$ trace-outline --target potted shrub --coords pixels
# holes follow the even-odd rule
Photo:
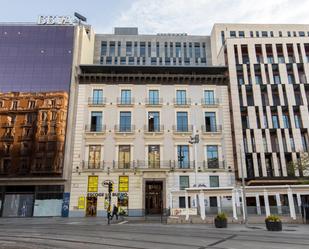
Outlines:
[[[274,215],[271,215],[269,216],[265,219],[266,227],[268,231],[282,231],[282,224],[281,220],[278,216]]]
[[[226,228],[227,226],[227,215],[225,213],[221,212],[222,213],[218,213],[214,220],[215,226],[217,228]]]

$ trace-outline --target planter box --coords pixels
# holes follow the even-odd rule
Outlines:
[[[265,221],[267,230],[270,231],[282,231],[282,224],[281,220],[280,222],[277,222]]]
[[[215,227],[218,228],[227,228],[227,220],[219,220],[215,218],[214,223],[215,223]]]

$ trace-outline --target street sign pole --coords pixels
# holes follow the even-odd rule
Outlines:
[[[108,204],[109,202],[108,207],[108,215],[107,213],[108,219],[108,225],[110,225],[110,221],[111,211],[110,213],[111,209],[111,193],[109,190],[108,197]]]

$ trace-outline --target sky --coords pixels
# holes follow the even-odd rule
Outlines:
[[[88,23],[92,25],[97,33],[113,33],[113,27],[139,27],[139,34],[174,33],[186,33],[194,35],[209,35],[214,23],[282,23],[309,24],[309,0],[48,0],[0,0],[0,22],[36,22],[38,15],[69,15],[73,16],[73,12],[78,12],[87,17]]]

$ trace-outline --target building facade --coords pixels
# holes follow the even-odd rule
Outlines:
[[[78,94],[75,141],[74,145],[70,216],[99,216],[106,215],[107,203],[107,188],[102,185],[105,180],[112,180],[114,184],[113,203],[119,206],[122,212],[132,216],[142,216],[150,214],[161,214],[167,209],[185,206],[185,188],[196,186],[224,187],[234,185],[234,163],[233,159],[227,79],[225,67],[184,67],[122,66],[86,65],[81,67]],[[193,131],[200,136],[195,159],[193,146],[188,142]],[[218,206],[217,199],[215,195],[208,200],[208,206]],[[189,201],[189,206],[196,207],[197,199],[193,198]],[[231,205],[230,199],[223,200]],[[197,166],[197,174],[194,173]]]
[[[42,25],[34,24],[0,24],[0,105],[1,124],[0,163],[1,167],[0,184],[1,193],[0,208],[0,215],[4,217],[47,216],[68,216],[71,168],[70,164],[71,156],[70,150],[72,141],[71,132],[74,122],[74,113],[76,66],[82,62],[87,63],[92,62],[94,37],[90,26],[84,25]]]
[[[241,168],[243,167],[246,184],[252,186],[247,201],[249,206],[261,207],[267,215],[271,212],[277,214],[280,206],[289,206],[288,213],[295,217],[292,205],[299,207],[303,204],[308,203],[308,187],[303,187],[302,191],[296,187],[292,189],[289,185],[301,184],[308,176],[308,171],[294,166],[308,151],[308,133],[309,123],[308,108],[309,46],[309,25],[266,25],[232,24],[215,24],[211,36],[213,58],[214,64],[229,66],[229,85],[232,113],[232,121],[236,166],[236,175],[238,179],[242,177]],[[263,185],[263,188],[252,190],[255,186]],[[277,189],[274,194],[274,187],[270,185],[276,185]],[[296,208],[299,214],[300,208]],[[253,211],[257,214],[257,208]]]

